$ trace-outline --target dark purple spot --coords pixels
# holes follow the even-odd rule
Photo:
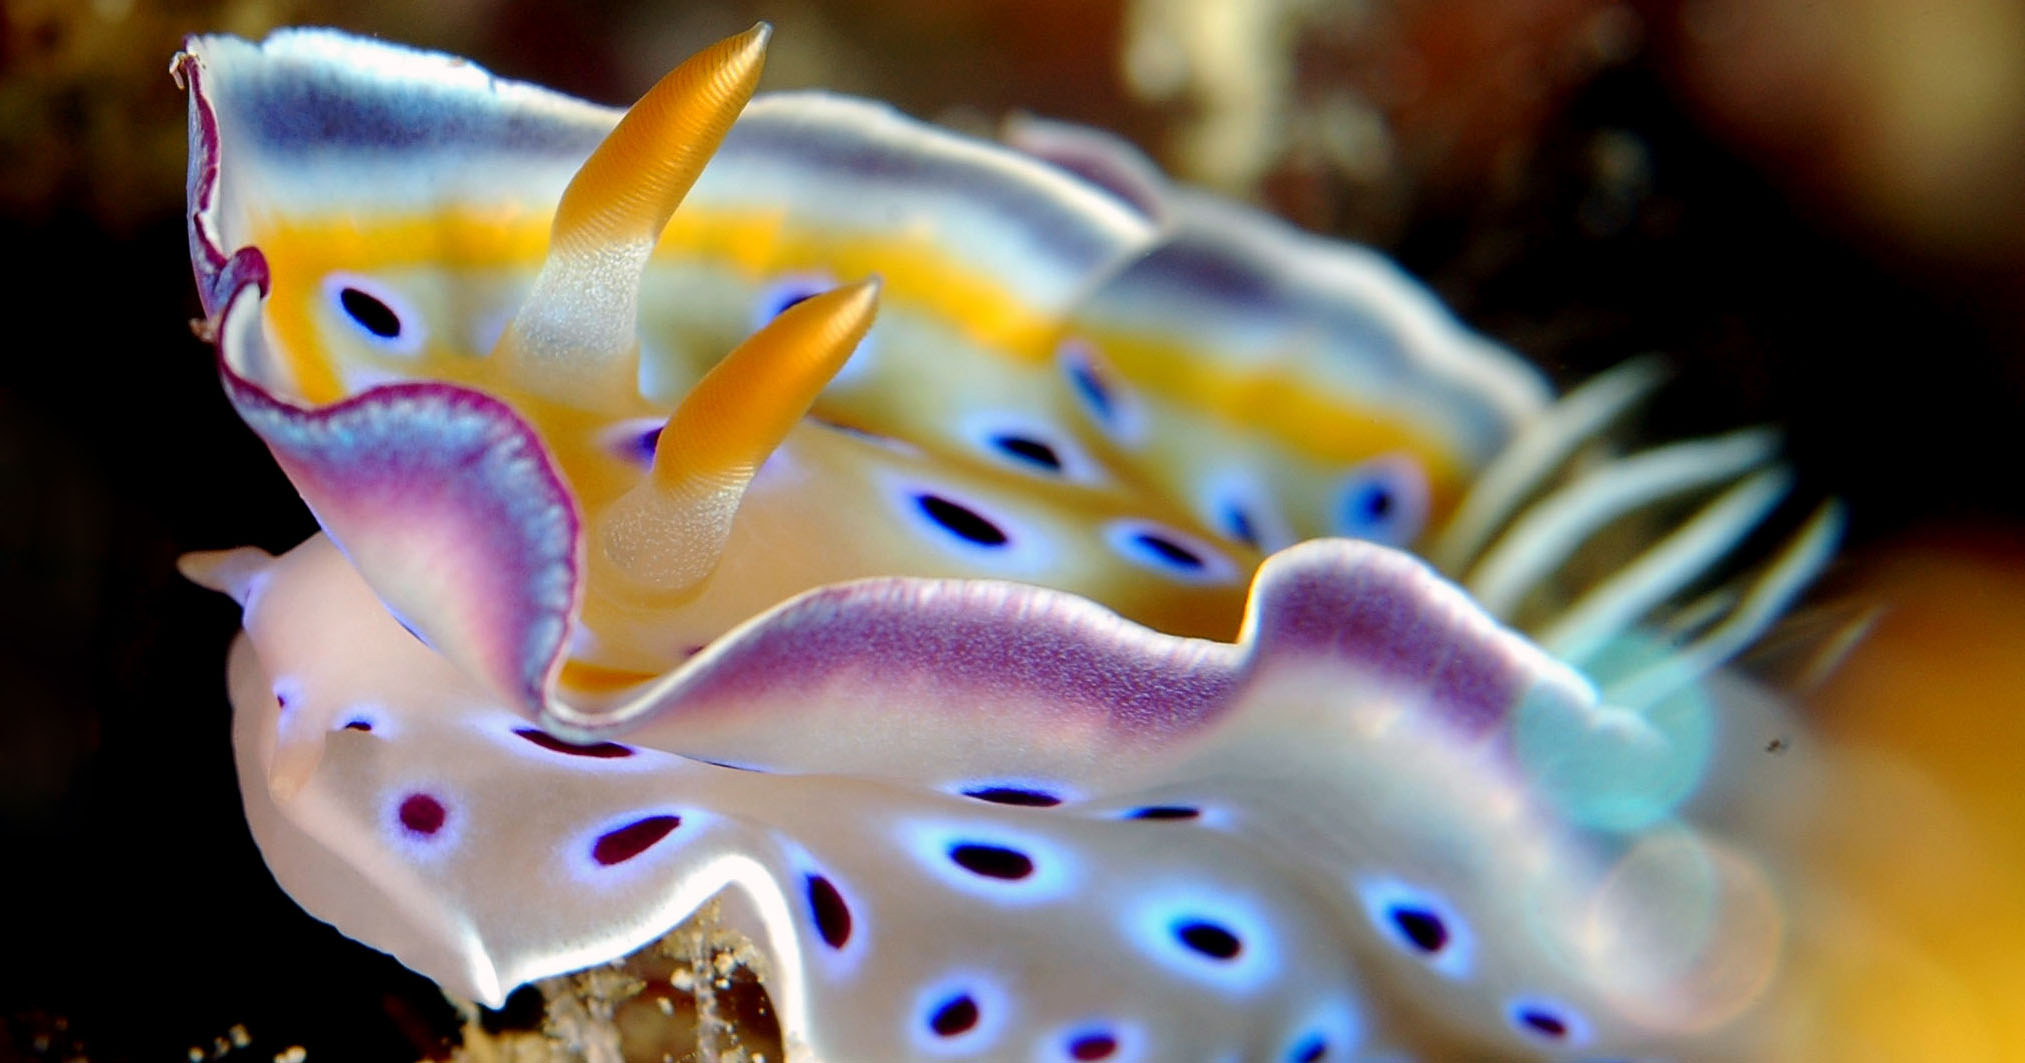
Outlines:
[[[569,743],[537,728],[518,728],[513,732],[518,736],[549,751],[567,755],[603,759],[630,757],[634,752],[631,747],[607,741],[585,744]]]
[[[1054,471],[1060,471],[1063,463],[1054,448],[1045,442],[1027,437],[1010,434],[1000,434],[992,437],[991,442],[999,450],[1034,465]]]
[[[1395,509],[1395,502],[1392,490],[1384,483],[1372,482],[1355,487],[1347,496],[1344,507],[1345,527],[1352,532],[1382,528]]]
[[[1256,530],[1256,525],[1248,512],[1240,506],[1226,506],[1223,512],[1224,525],[1232,538],[1254,548],[1260,547],[1261,541]]]
[[[1528,1008],[1521,1011],[1518,1015],[1520,1023],[1543,1036],[1557,1040],[1565,1038],[1569,1031],[1568,1023],[1561,1017],[1543,1009]]]
[[[1403,906],[1395,906],[1389,910],[1389,917],[1407,940],[1422,952],[1435,953],[1444,948],[1450,937],[1443,920],[1435,913],[1425,909]]]
[[[599,865],[612,866],[636,857],[661,840],[679,826],[681,822],[679,816],[663,814],[647,817],[605,833],[596,840],[592,848],[592,857]]]
[[[974,999],[967,994],[960,994],[941,1004],[929,1018],[929,1027],[937,1035],[943,1037],[955,1037],[975,1027],[979,1019],[979,1009]]]
[[[820,289],[791,289],[784,292],[776,299],[770,316],[776,316],[797,305],[820,293]]]
[[[999,846],[971,843],[962,843],[952,847],[949,853],[951,860],[965,869],[980,876],[1009,881],[1024,879],[1033,873],[1034,867],[1031,858],[1016,850]]]
[[[1313,1036],[1296,1045],[1289,1057],[1292,1063],[1318,1063],[1326,1057],[1328,1052],[1328,1042],[1320,1036]]]
[[[347,730],[366,732],[371,732],[374,728],[370,721],[363,719],[352,719],[344,724],[342,729]]]
[[[1068,1046],[1069,1057],[1076,1061],[1094,1061],[1108,1059],[1114,1055],[1118,1047],[1116,1038],[1106,1033],[1092,1033],[1076,1037]]]
[[[987,787],[963,791],[966,796],[996,804],[1027,807],[1052,807],[1061,804],[1061,799],[1055,795],[1031,789],[1012,787]]]
[[[960,538],[979,545],[990,547],[1005,546],[1009,541],[1008,536],[1000,529],[978,513],[954,502],[933,494],[914,495],[914,501],[927,516],[948,531]]]
[[[1072,387],[1083,401],[1100,420],[1111,422],[1116,418],[1116,404],[1109,387],[1086,357],[1073,356],[1065,361],[1065,372]]]
[[[840,949],[848,942],[852,928],[852,916],[840,893],[826,877],[814,874],[805,876],[806,892],[818,932],[823,941],[833,949]]]
[[[339,296],[342,307],[351,318],[368,331],[379,337],[389,339],[397,337],[401,330],[401,322],[393,310],[380,300],[355,288],[347,287],[342,289]]]
[[[435,835],[446,824],[447,811],[444,805],[434,797],[424,793],[413,793],[403,799],[398,810],[398,818],[403,827],[412,833],[425,836]]]
[[[1226,928],[1207,921],[1193,920],[1175,926],[1176,938],[1190,949],[1216,960],[1227,961],[1237,958],[1242,948],[1240,940]]]
[[[1127,818],[1142,820],[1190,820],[1198,818],[1201,814],[1199,809],[1189,806],[1167,805],[1157,805],[1138,808],[1129,812]]]
[[[647,463],[651,463],[655,455],[659,439],[665,426],[658,425],[638,435],[633,442],[633,455],[637,460]]]
[[[1193,551],[1165,537],[1156,534],[1143,532],[1133,535],[1133,541],[1150,555],[1177,568],[1196,570],[1205,567],[1205,560]]]

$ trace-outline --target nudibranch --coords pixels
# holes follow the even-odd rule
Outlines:
[[[278,559],[251,549],[190,557],[187,571],[241,601],[247,630],[230,659],[240,780],[254,834],[281,884],[312,913],[468,998],[496,1006],[515,985],[611,960],[658,938],[715,896],[758,947],[791,1059],[1317,1060],[1481,1057],[1592,1059],[1724,1045],[1777,966],[1779,896],[1703,785],[1726,750],[1761,741],[1752,719],[1712,712],[1704,675],[1759,632],[1823,560],[1835,519],[1817,515],[1751,580],[1669,611],[1788,491],[1768,434],[1751,431],[1590,462],[1587,445],[1656,381],[1636,362],[1554,402],[1536,372],[1466,329],[1385,260],[1167,184],[1143,158],[1101,134],[1030,120],[990,145],[829,94],[755,97],[768,30],[761,26],[688,59],[622,114],[494,77],[466,62],[317,30],[190,41],[174,67],[191,91],[190,247],[227,394],[311,507],[325,533]],[[1580,544],[1612,520],[1699,492],[1713,499],[1561,610],[1526,612]]]

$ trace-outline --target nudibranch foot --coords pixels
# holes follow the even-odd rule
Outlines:
[[[1606,705],[1587,682],[1497,623],[1415,559],[1368,543],[1316,541],[1275,556],[1260,570],[1241,644],[1176,639],[1124,622],[1093,604],[1039,588],[894,579],[822,589],[768,611],[678,669],[660,695],[658,716],[596,741],[567,742],[530,726],[401,629],[336,550],[316,539],[258,571],[246,553],[208,563],[214,581],[254,593],[232,671],[242,783],[257,839],[280,880],[309,910],[467,997],[495,1005],[516,985],[611,960],[656,941],[714,897],[761,952],[786,1042],[817,1058],[929,1059],[968,1045],[982,1058],[1027,1058],[1086,1023],[1144,1046],[1144,1059],[1282,1058],[1316,1038],[1344,1052],[1457,1049],[1531,1059],[1645,1050],[1724,1021],[1752,1002],[1778,953],[1777,902],[1755,864],[1673,812],[1634,830],[1590,825],[1589,811],[1634,800],[1639,777],[1570,774],[1569,764],[1639,763],[1650,776],[1698,769],[1702,736]],[[1542,733],[1559,753],[1544,763],[1529,754]]]

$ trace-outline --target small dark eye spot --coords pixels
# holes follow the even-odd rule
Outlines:
[[[1254,521],[1249,512],[1240,506],[1230,505],[1223,509],[1223,525],[1228,535],[1234,540],[1256,549],[1262,544]]]
[[[339,294],[340,304],[347,314],[358,324],[372,334],[384,339],[398,338],[402,329],[401,321],[395,311],[381,300],[355,287],[343,287]]]
[[[1426,475],[1415,461],[1401,454],[1372,459],[1351,471],[1339,496],[1335,518],[1336,530],[1339,534],[1397,545],[1412,541],[1419,535],[1427,515],[1428,491]]]
[[[1217,961],[1229,961],[1234,959],[1242,952],[1242,943],[1236,935],[1226,928],[1214,923],[1202,920],[1190,920],[1181,923],[1175,927],[1175,936],[1184,945],[1196,952]]]
[[[646,817],[605,833],[595,840],[592,849],[592,858],[599,865],[612,866],[636,857],[663,839],[680,825],[680,817],[666,814]]]
[[[448,814],[446,807],[436,797],[423,793],[413,793],[406,796],[399,805],[397,814],[401,826],[411,833],[422,836],[432,836],[441,830],[447,822]]]
[[[955,1037],[976,1027],[980,1017],[979,1007],[974,999],[967,994],[958,994],[939,1005],[929,1018],[929,1027],[939,1037]]]
[[[1580,1014],[1554,1001],[1535,998],[1522,998],[1509,1003],[1507,1010],[1508,1021],[1518,1033],[1538,1041],[1575,1046],[1587,1043],[1591,1035],[1590,1029]]]
[[[806,892],[818,932],[824,943],[833,949],[841,949],[849,940],[852,930],[853,920],[847,904],[832,882],[824,876],[811,874],[805,877]]]
[[[1394,502],[1392,492],[1383,484],[1373,483],[1366,486],[1351,496],[1348,502],[1349,515],[1355,520],[1364,523],[1375,524],[1383,521],[1392,510]]]
[[[1118,1050],[1118,1040],[1108,1033],[1091,1033],[1078,1036],[1069,1043],[1068,1050],[1069,1058],[1080,1063],[1110,1059]]]
[[[1116,403],[1109,385],[1098,373],[1094,366],[1085,357],[1072,357],[1065,362],[1065,373],[1072,388],[1094,415],[1101,421],[1112,422],[1117,416]]]
[[[915,494],[914,502],[926,516],[944,529],[961,539],[980,546],[999,547],[1007,545],[1010,540],[1004,531],[983,516],[964,506],[936,494]]]
[[[1382,940],[1451,979],[1467,977],[1474,964],[1474,944],[1467,920],[1438,893],[1399,880],[1383,878],[1365,881],[1358,886],[1367,916]]]
[[[1202,557],[1186,547],[1166,537],[1151,533],[1142,532],[1134,536],[1134,541],[1149,554],[1176,568],[1191,570],[1200,570],[1206,565]]]
[[[1313,1036],[1299,1043],[1288,1056],[1292,1063],[1319,1063],[1327,1057],[1329,1046],[1327,1040],[1319,1036]]]
[[[1388,916],[1405,940],[1422,952],[1431,954],[1440,951],[1449,942],[1449,933],[1445,923],[1439,915],[1431,910],[1405,905],[1395,905],[1388,911]]]
[[[344,724],[342,729],[363,732],[370,732],[374,729],[371,722],[361,718],[350,720]]]
[[[1538,1009],[1526,1009],[1517,1016],[1521,1024],[1550,1039],[1559,1040],[1565,1038],[1568,1033],[1568,1026],[1565,1020],[1550,1012]]]
[[[1191,535],[1145,520],[1129,518],[1108,522],[1102,530],[1103,538],[1118,555],[1137,566],[1183,582],[1209,584],[1228,582],[1238,575],[1236,567],[1221,552]]]
[[[1063,467],[1062,459],[1054,447],[1043,441],[1025,436],[1010,434],[999,434],[991,437],[990,444],[1002,452],[1035,466],[1052,471],[1060,471]]]
[[[964,795],[979,800],[997,804],[1026,807],[1053,807],[1061,804],[1061,797],[1042,791],[1018,787],[1000,786],[969,789],[963,791]]]
[[[1127,814],[1127,818],[1139,820],[1162,820],[1166,821],[1185,820],[1192,820],[1200,817],[1201,813],[1199,809],[1189,806],[1167,805],[1138,807]]]
[[[975,843],[960,843],[951,847],[949,854],[952,861],[969,872],[983,877],[1009,881],[1017,881],[1029,877],[1035,871],[1032,859],[1022,852],[1007,847]]]

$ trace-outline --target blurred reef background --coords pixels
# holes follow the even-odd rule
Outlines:
[[[499,74],[619,105],[697,47],[765,17],[778,28],[766,88],[820,87],[885,99],[912,114],[987,135],[1015,110],[1117,130],[1182,179],[1263,204],[1307,228],[1379,246],[1434,286],[1464,320],[1540,362],[1565,383],[1644,350],[1667,353],[1681,373],[1654,431],[1777,421],[1814,493],[1841,495],[1853,519],[1845,557],[1794,627],[1873,617],[1870,635],[1826,678],[1792,674],[1811,732],[1870,766],[1805,854],[1854,897],[1847,953],[1796,972],[1835,1016],[1788,1059],[2025,1061],[2025,785],[2025,263],[2025,5],[2008,0],[798,0],[710,3],[327,0],[4,0],[0,35],[0,243],[14,256],[0,413],[0,871],[15,899],[0,926],[0,1060],[445,1059],[457,1020],[430,985],[307,918],[272,884],[239,818],[222,669],[237,611],[174,575],[179,552],[253,543],[278,552],[313,529],[287,484],[226,406],[189,320],[198,313],[183,234],[184,100],[166,72],[182,34],[323,24],[468,56]]]

